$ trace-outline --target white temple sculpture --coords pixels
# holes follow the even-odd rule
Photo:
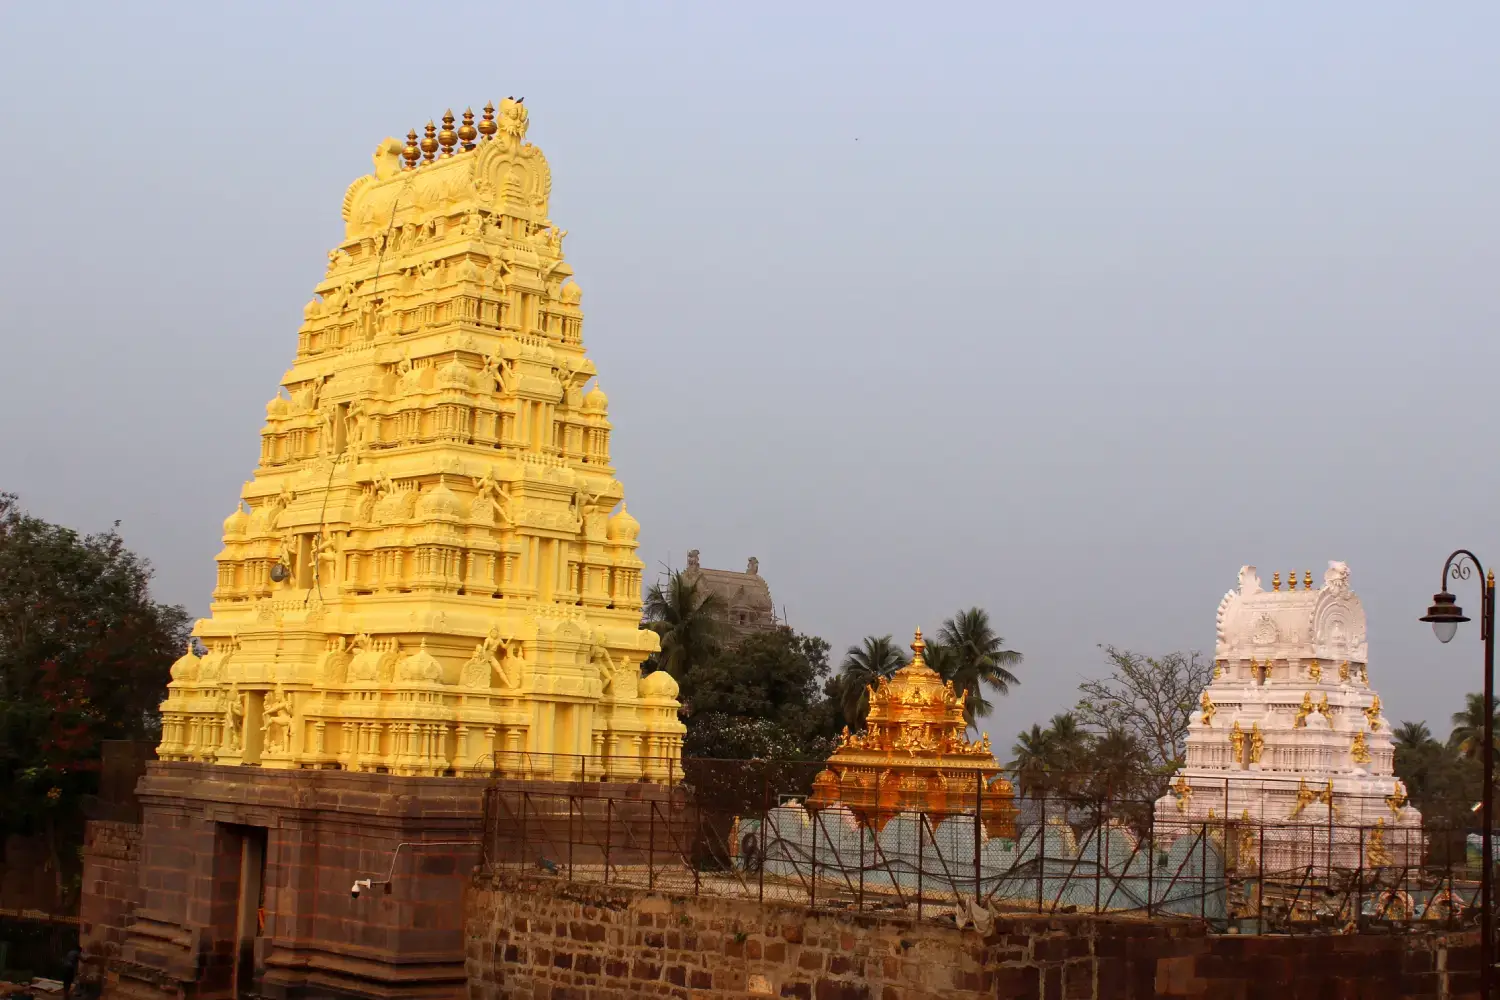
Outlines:
[[[1284,588],[1277,572],[1268,591],[1251,565],[1240,569],[1239,584],[1219,604],[1214,674],[1191,718],[1184,765],[1155,807],[1158,840],[1203,830],[1222,843],[1234,868],[1270,873],[1311,866],[1315,870],[1419,864],[1422,845],[1421,814],[1407,803],[1406,788],[1393,774],[1393,740],[1378,694],[1369,686],[1365,615],[1344,563],[1330,562],[1321,589],[1314,589],[1311,572],[1290,576]]]

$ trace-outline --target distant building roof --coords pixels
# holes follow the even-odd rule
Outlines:
[[[719,618],[734,637],[739,638],[754,632],[769,630],[777,625],[773,602],[768,585],[758,572],[758,559],[751,557],[744,572],[702,568],[698,549],[688,551],[688,564],[682,575],[685,580],[720,598],[726,610]]]

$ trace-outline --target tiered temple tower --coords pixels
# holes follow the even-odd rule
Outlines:
[[[1406,789],[1394,775],[1391,728],[1368,677],[1366,623],[1361,602],[1350,588],[1348,567],[1331,561],[1321,589],[1314,589],[1311,572],[1289,574],[1285,587],[1278,572],[1267,591],[1253,566],[1241,568],[1238,588],[1227,593],[1219,605],[1214,674],[1191,718],[1185,763],[1156,807],[1158,836],[1219,824],[1238,825],[1227,844],[1241,868],[1263,864],[1268,872],[1313,865],[1315,869],[1417,863],[1421,845],[1421,814],[1407,803]]]
[[[528,109],[509,99],[499,106],[379,144],[372,174],[355,180],[342,200],[346,230],[299,328],[295,360],[266,409],[259,465],[226,523],[210,616],[195,626],[196,641],[172,667],[158,757],[139,784],[140,827],[89,839],[82,939],[86,976],[103,976],[106,998],[432,998],[464,995],[463,898],[490,804],[503,788],[603,795],[625,783],[640,804],[670,798],[681,741],[676,685],[666,673],[639,674],[658,638],[640,627],[642,565],[636,555],[638,524],[625,509],[610,457],[609,407],[581,341],[580,293],[549,212],[550,171],[541,151],[526,142]]]
[[[641,679],[639,665],[659,645],[655,634],[640,628],[642,562],[636,556],[638,524],[626,510],[611,461],[608,404],[582,342],[581,293],[548,212],[551,173],[540,149],[524,142],[529,116],[523,103],[507,99],[476,122],[472,113],[379,145],[372,174],[355,180],[342,199],[345,234],[304,312],[293,365],[266,409],[259,464],[225,525],[211,612],[195,629],[207,655],[191,649],[174,666],[163,718],[160,759],[433,776],[501,771],[556,777],[663,778],[681,749],[675,683],[663,672]]]

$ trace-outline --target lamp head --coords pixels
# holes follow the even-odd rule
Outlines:
[[[1462,608],[1457,605],[1455,597],[1445,590],[1434,595],[1433,602],[1426,615],[1418,620],[1432,624],[1434,633],[1440,642],[1446,643],[1452,640],[1459,624],[1471,620],[1463,614]]]

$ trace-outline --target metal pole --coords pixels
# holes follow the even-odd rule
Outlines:
[[[1037,912],[1041,913],[1043,909],[1044,884],[1043,880],[1046,856],[1046,837],[1045,833],[1047,824],[1046,789],[1042,788],[1040,792],[1040,823],[1038,828],[1037,839],[1038,852],[1037,857],[1037,883],[1036,888]]]
[[[1482,807],[1481,940],[1480,994],[1483,1000],[1492,1000],[1494,951],[1492,903],[1493,861],[1492,834],[1493,830],[1494,764],[1493,730],[1495,598],[1494,577],[1492,571],[1481,580],[1484,592],[1482,627],[1485,650],[1485,669],[1483,699],[1483,772]]]
[[[982,845],[981,830],[983,799],[983,773],[976,770],[976,796],[974,818],[974,831],[973,835],[974,845],[974,900],[976,907],[979,903],[981,894],[981,849]]]
[[[924,854],[924,834],[926,827],[925,811],[918,814],[919,821],[917,855],[917,920],[922,920],[923,880]]]

